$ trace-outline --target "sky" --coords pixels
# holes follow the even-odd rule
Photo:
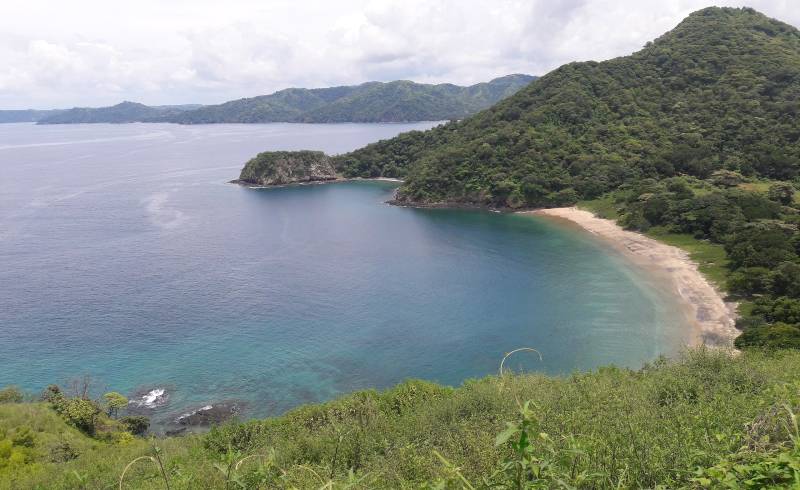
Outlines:
[[[288,87],[321,87],[403,79],[427,83],[473,84],[511,73],[541,75],[570,61],[603,60],[632,53],[679,23],[688,13],[711,5],[748,6],[795,26],[800,26],[798,0],[703,1],[699,0],[363,0],[310,1],[256,0],[0,0],[0,109],[13,109],[111,105],[127,99],[148,104],[215,103],[238,98],[266,94]]]

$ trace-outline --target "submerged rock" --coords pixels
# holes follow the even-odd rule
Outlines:
[[[265,152],[259,154],[245,164],[236,183],[266,186],[336,180],[338,178],[331,157],[320,151],[287,151]]]
[[[170,394],[167,387],[150,387],[137,390],[129,398],[128,411],[132,413],[139,413],[151,411],[168,405]]]
[[[166,430],[164,434],[165,436],[170,437],[175,437],[187,435],[186,434],[188,430],[186,426],[175,429]]]
[[[213,404],[209,404],[178,416],[174,421],[181,426],[209,426],[218,424],[227,420],[241,413],[242,403],[234,401],[227,401]]]

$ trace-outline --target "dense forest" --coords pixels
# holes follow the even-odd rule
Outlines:
[[[743,308],[740,326],[745,330],[736,345],[800,345],[800,207],[795,196],[800,168],[800,31],[751,9],[708,8],[695,13],[633,55],[602,62],[572,63],[558,68],[506,100],[477,115],[424,132],[407,133],[336,158],[337,167],[344,175],[404,177],[397,199],[400,203],[418,205],[470,205],[512,209],[572,205],[579,201],[604,200],[612,204],[615,216],[627,227],[644,231],[656,227],[723,245],[728,257],[727,287],[732,295],[755,302]]]
[[[511,95],[531,82],[536,77],[516,74],[495,79],[487,82],[465,87],[449,84],[429,85],[409,81],[371,82],[355,86],[345,86],[317,89],[290,88],[268,95],[237,100],[210,106],[166,119],[170,122],[186,124],[211,123],[253,123],[276,122],[330,123],[343,122],[397,122],[459,119],[487,108],[498,101]]]

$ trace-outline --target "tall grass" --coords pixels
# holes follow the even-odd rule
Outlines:
[[[534,374],[494,376],[468,382],[456,389],[419,381],[408,381],[384,392],[362,391],[325,404],[304,406],[277,418],[226,424],[204,435],[159,440],[164,473],[155,465],[133,465],[125,474],[123,488],[165,488],[165,473],[172,490],[200,488],[421,488],[469,488],[466,482],[475,488],[555,488],[557,484],[580,488],[702,487],[697,473],[740,459],[742,447],[761,458],[787,451],[792,432],[786,429],[786,406],[796,412],[800,402],[800,352],[745,352],[738,356],[700,349],[688,351],[675,361],[659,360],[636,371],[611,366],[561,377]],[[100,443],[74,460],[62,463],[38,462],[37,472],[2,474],[0,488],[116,488],[125,466],[135,458],[153,454],[147,441],[137,440],[125,445]]]

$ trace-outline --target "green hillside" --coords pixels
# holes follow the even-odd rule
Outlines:
[[[407,81],[381,82],[371,82],[356,86],[346,86],[317,89],[286,89],[273,94],[231,101],[223,104],[208,106],[166,119],[171,122],[186,124],[211,123],[250,123],[283,122],[325,123],[338,122],[395,122],[458,119],[482,110],[522,88],[536,78],[526,75],[508,75],[488,82],[466,87],[449,84],[430,85]]]
[[[646,177],[658,178],[683,173],[705,178],[718,168],[779,179],[796,177],[800,152],[796,120],[800,95],[800,34],[797,29],[747,9],[708,8],[695,13],[672,30],[633,55],[604,62],[571,63],[557,69],[492,108],[463,121],[409,137],[381,142],[350,154],[341,163],[350,174],[366,176],[385,169],[384,174],[408,174],[400,198],[415,203],[452,202],[514,207],[562,204],[566,196],[593,198],[618,187],[621,183]]]
[[[346,176],[404,177],[396,201],[409,205],[466,205],[514,209],[573,205],[580,200],[593,210],[602,209],[624,225],[685,246],[691,251],[706,243],[717,245],[715,263],[705,262],[703,268],[736,299],[746,302],[739,325],[745,332],[736,345],[800,346],[800,208],[795,198],[800,168],[800,30],[751,10],[713,7],[695,12],[673,29],[632,55],[601,62],[572,63],[559,68],[491,108],[462,121],[449,123],[428,131],[406,133],[336,158],[336,166]]]
[[[74,429],[72,412],[63,410],[59,416],[45,403],[0,403],[0,488],[85,489],[119,488],[120,477],[128,466],[122,489],[165,489],[165,478],[171,489],[278,488],[288,489],[511,488],[787,488],[800,481],[800,450],[795,415],[800,408],[800,351],[785,351],[767,354],[752,351],[738,356],[702,350],[689,352],[675,362],[659,361],[638,371],[608,367],[558,378],[541,375],[505,375],[470,381],[458,389],[412,380],[385,392],[364,391],[321,405],[302,406],[279,418],[228,424],[203,435],[148,440],[108,430],[108,417],[96,416],[103,429],[91,437]]]

